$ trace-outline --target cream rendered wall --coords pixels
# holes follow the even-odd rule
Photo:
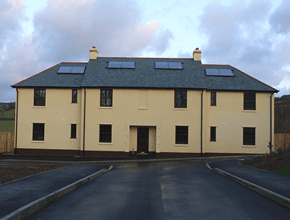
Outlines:
[[[270,140],[270,93],[256,93],[256,110],[243,110],[244,94],[243,92],[216,92],[216,102],[217,106],[210,106],[211,92],[207,90],[204,97],[204,152],[211,153],[268,153],[269,151],[268,145]],[[243,145],[243,127],[256,127],[256,146]],[[216,126],[216,142],[210,141],[210,126]],[[274,136],[274,129],[273,131],[273,138]]]
[[[34,98],[34,89],[29,89],[19,88],[18,113],[18,133],[17,148],[36,149],[53,149],[76,150],[80,150],[81,138],[81,91],[79,88],[78,92],[78,104],[72,103],[72,89],[46,89],[46,106],[33,106]],[[45,123],[45,136],[44,141],[32,141],[33,123]],[[77,139],[70,139],[71,129],[71,124],[77,124]]]
[[[187,97],[187,109],[174,109],[174,90],[149,90],[127,89],[113,89],[113,107],[100,107],[100,89],[86,89],[86,126],[85,149],[92,151],[121,151],[129,152],[132,148],[132,144],[130,144],[130,132],[132,137],[133,129],[130,130],[130,127],[144,126],[155,127],[155,132],[153,128],[149,130],[150,140],[154,132],[156,137],[155,144],[157,153],[162,152],[183,152],[200,153],[200,133],[201,91],[196,91],[188,90]],[[175,125],[184,125],[189,126],[189,145],[175,145]],[[112,124],[112,143],[99,143],[99,124]],[[149,150],[154,149],[154,145],[150,142]],[[146,97],[147,101],[145,103],[143,98]]]

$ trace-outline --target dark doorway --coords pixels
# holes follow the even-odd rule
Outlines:
[[[138,153],[143,152],[148,153],[149,132],[149,128],[143,127],[138,127],[137,138],[137,151]]]

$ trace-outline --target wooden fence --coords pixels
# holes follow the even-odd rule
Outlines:
[[[290,134],[288,133],[275,133],[274,140],[274,151],[277,152],[277,149],[281,148],[282,149],[286,149],[290,147]]]
[[[4,131],[0,131],[0,153],[14,153],[14,132],[10,131],[11,132]]]

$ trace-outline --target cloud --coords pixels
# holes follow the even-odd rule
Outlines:
[[[210,63],[225,64],[230,64],[255,77],[272,86],[276,86],[290,74],[284,67],[288,61],[285,57],[290,56],[288,48],[290,48],[288,41],[281,41],[267,26],[269,16],[274,16],[277,11],[270,15],[271,6],[269,1],[253,1],[247,6],[243,0],[239,0],[228,6],[223,6],[219,1],[214,1],[204,8],[204,11],[200,18],[200,30],[208,39],[207,43],[201,47],[203,54],[203,59]]]
[[[54,0],[49,3],[48,7],[36,14],[34,21],[35,32],[33,38],[33,42],[39,45],[42,49],[39,60],[47,60],[55,62],[61,60],[87,60],[88,55],[88,51],[91,46],[96,46],[101,56],[134,56],[141,53],[146,48],[150,47],[152,51],[163,52],[166,50],[168,40],[172,37],[172,33],[167,30],[156,36],[156,31],[159,25],[157,21],[144,25],[140,24],[140,10],[135,2],[131,0],[123,1],[76,1],[76,4],[72,3],[68,4],[67,1],[56,1]],[[156,50],[156,43],[160,37],[163,43],[161,47]]]
[[[60,62],[69,61],[88,61],[89,57],[89,50],[92,46],[96,46],[101,56],[136,56],[148,50],[157,54],[162,54],[169,46],[169,42],[173,35],[170,30],[160,30],[158,21],[151,21],[146,24],[141,24],[141,10],[134,0],[115,1],[111,0],[50,0],[45,8],[35,13],[33,18],[34,32],[30,35],[22,37],[21,23],[26,19],[24,16],[24,7],[21,0],[7,0],[0,3],[0,23],[1,27],[0,32],[0,72],[1,82],[5,88],[17,82],[35,74]],[[8,93],[0,93],[0,100],[14,100],[15,95]]]
[[[23,4],[21,0],[1,0],[0,3],[0,50],[4,48],[5,44],[10,41],[15,39],[15,35],[19,30],[21,27],[20,23],[20,19],[23,19],[22,13],[24,9],[24,8]]]
[[[189,52],[183,53],[180,51],[177,56],[179,58],[193,58],[193,54],[192,56]]]
[[[279,6],[273,13],[270,17],[269,22],[271,26],[276,32],[281,34],[285,34],[290,32],[290,16],[289,12],[290,8],[290,1],[288,0],[284,0]]]

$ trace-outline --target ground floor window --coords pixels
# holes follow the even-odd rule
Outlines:
[[[99,141],[99,142],[110,143],[111,143],[112,129],[112,125],[100,125]]]
[[[216,127],[210,127],[210,141],[216,141]]]
[[[44,141],[44,123],[33,123],[33,140],[38,141]]]
[[[244,127],[243,130],[243,145],[255,145],[255,128],[251,127]]]
[[[76,124],[71,124],[71,138],[76,138]]]
[[[188,126],[176,126],[176,144],[188,144]]]

